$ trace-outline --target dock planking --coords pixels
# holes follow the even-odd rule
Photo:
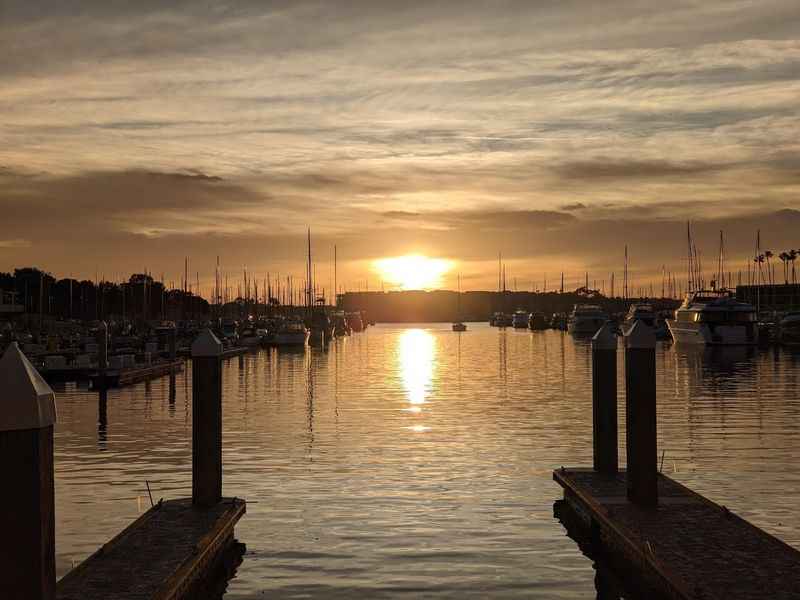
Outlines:
[[[615,475],[602,474],[589,469],[570,469],[555,470],[553,477],[564,489],[564,499],[577,513],[603,553],[615,559],[618,564],[635,565],[638,576],[652,589],[665,598],[714,600],[797,599],[800,588],[800,551],[792,547],[663,474],[658,475],[658,507],[642,508],[628,501],[626,472],[621,471]]]
[[[183,360],[175,360],[144,366],[122,369],[112,370],[108,370],[103,373],[94,372],[88,377],[93,388],[98,389],[116,387],[122,387],[180,372],[183,368]]]
[[[190,498],[160,502],[142,515],[114,538],[57,582],[56,600],[179,600],[192,594],[195,585],[233,542],[234,526],[246,511],[245,500],[227,498],[208,508],[196,508]]]

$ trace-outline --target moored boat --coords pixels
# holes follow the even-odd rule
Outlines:
[[[519,329],[527,329],[528,327],[530,314],[524,310],[520,309],[515,311],[512,317],[512,327]]]
[[[608,315],[598,305],[580,304],[576,304],[568,319],[567,328],[569,333],[577,335],[594,335],[608,320]]]
[[[795,346],[800,346],[800,311],[787,313],[779,322],[779,327],[778,338],[781,344]]]
[[[675,312],[674,319],[666,321],[673,338],[677,343],[712,345],[749,345],[758,343],[758,333],[756,309],[751,304],[736,300],[728,290],[700,290],[688,294],[682,304]]]

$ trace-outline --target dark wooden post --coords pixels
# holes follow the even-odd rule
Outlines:
[[[14,342],[7,349],[0,360],[0,480],[9,487],[0,496],[0,597],[4,600],[52,600],[55,596],[55,534],[53,428],[56,421],[55,395]]]
[[[626,415],[627,453],[627,495],[629,500],[643,507],[653,507],[658,504],[657,475],[656,381],[655,350],[656,339],[652,328],[638,320],[625,336]]]
[[[593,422],[593,466],[596,471],[612,475],[618,473],[618,435],[617,412],[617,336],[607,323],[595,335],[592,340],[592,374]]]
[[[192,494],[193,504],[203,507],[211,506],[219,502],[222,496],[222,381],[221,376],[222,358],[222,345],[210,329],[206,329],[196,338],[191,347],[192,359],[193,434],[192,443]]]

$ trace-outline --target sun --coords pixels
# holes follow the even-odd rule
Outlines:
[[[442,283],[442,276],[452,268],[452,261],[438,258],[431,258],[421,255],[405,255],[407,256],[394,257],[375,260],[373,264],[374,268],[381,276],[384,281],[392,286],[396,286],[406,290],[420,290],[440,287]]]

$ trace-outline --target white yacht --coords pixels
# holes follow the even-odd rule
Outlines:
[[[569,316],[567,328],[569,333],[581,335],[594,335],[608,320],[608,316],[598,305],[576,304]]]
[[[657,339],[663,339],[668,338],[669,334],[666,324],[661,316],[656,312],[651,304],[647,303],[635,303],[630,306],[628,313],[621,325],[621,329],[623,333],[627,333],[633,326],[636,321],[640,321],[654,330]]]
[[[529,321],[530,314],[524,310],[520,309],[520,310],[515,311],[512,317],[512,326],[515,328],[522,328],[527,329]]]
[[[756,344],[758,340],[757,316],[755,307],[747,303],[736,300],[728,290],[703,290],[689,293],[682,304],[675,312],[675,318],[667,321],[673,339],[678,343],[685,343],[715,345],[741,345]]]

